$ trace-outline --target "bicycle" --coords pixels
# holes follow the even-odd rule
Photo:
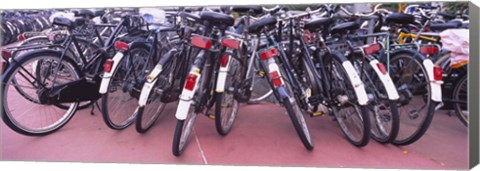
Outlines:
[[[95,52],[95,55],[88,60],[81,51],[76,38],[77,34],[71,34],[67,35],[62,44],[45,45],[45,47],[59,48],[61,51],[50,49],[39,49],[22,55],[17,58],[11,58],[12,62],[0,79],[2,80],[3,103],[2,116],[3,120],[10,128],[18,133],[31,136],[42,136],[55,132],[64,126],[73,116],[80,102],[89,101],[96,101],[100,96],[98,92],[101,71],[104,61],[108,58],[107,53],[112,48],[114,40],[118,37],[122,29],[134,25],[129,18],[129,16],[125,16],[119,24],[115,25],[102,24],[101,26],[106,26],[115,27],[115,32],[110,36],[109,40],[104,47]],[[56,18],[53,23],[60,26],[67,27],[70,32],[74,28],[74,21],[64,18]],[[75,46],[78,52],[79,57],[72,57],[66,56],[66,52],[70,46]],[[16,94],[11,89],[12,86],[25,92],[32,94],[25,97],[22,93]],[[36,110],[36,116],[23,118],[21,117],[31,110]],[[14,104],[21,104],[30,106],[30,108],[20,107]],[[80,58],[82,62],[81,65],[72,59]],[[44,121],[44,123],[39,123],[34,119],[39,119]],[[23,119],[31,119],[35,121],[26,121]],[[42,117],[49,115],[50,119]],[[30,97],[35,97],[35,100],[31,100]],[[24,101],[19,103],[19,99]]]

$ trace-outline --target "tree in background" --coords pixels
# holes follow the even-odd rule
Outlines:
[[[467,13],[468,11],[468,2],[445,2],[444,5],[444,11],[448,13],[454,14],[466,10]]]

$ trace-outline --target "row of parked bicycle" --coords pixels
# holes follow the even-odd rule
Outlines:
[[[0,45],[6,45],[13,42],[20,40],[24,40],[24,37],[19,37],[22,33],[27,32],[39,32],[51,27],[51,24],[48,18],[52,11],[34,10],[30,11],[2,11],[0,15],[1,19],[0,33],[2,36],[2,41]]]
[[[335,118],[348,141],[359,147],[366,146],[371,138],[379,142],[407,145],[419,140],[427,130],[437,109],[450,105],[464,123],[468,123],[467,96],[467,60],[458,60],[452,65],[453,53],[442,49],[441,34],[435,31],[462,27],[468,22],[463,18],[457,19],[438,18],[443,16],[438,7],[419,5],[409,5],[404,13],[394,13],[377,5],[371,13],[352,13],[341,5],[312,5],[310,11],[294,11],[278,6],[267,8],[259,6],[206,7],[159,9],[134,9],[78,10],[73,17],[66,17],[72,11],[66,11],[53,19],[53,28],[39,35],[26,39],[17,46],[2,49],[4,70],[1,77],[3,98],[2,120],[13,130],[23,135],[42,136],[57,131],[69,121],[77,110],[98,107],[107,126],[118,131],[134,124],[138,133],[144,133],[153,126],[167,104],[177,103],[176,115],[177,121],[171,150],[175,156],[180,155],[187,145],[196,117],[202,114],[214,120],[217,132],[224,137],[233,127],[241,103],[254,103],[273,96],[285,109],[305,149],[312,150],[314,146],[304,117],[328,115]]]

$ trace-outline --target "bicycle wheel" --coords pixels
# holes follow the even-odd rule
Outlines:
[[[385,85],[380,79],[381,75],[377,75],[377,74],[370,64],[366,63],[362,65],[357,60],[355,64],[357,68],[363,68],[361,76],[366,88],[367,94],[370,98],[370,102],[367,107],[370,113],[369,117],[371,125],[371,137],[378,142],[383,143],[388,143],[392,141],[397,136],[399,129],[399,120],[397,102],[389,99],[386,87],[389,85]],[[396,89],[395,87],[391,87]]]
[[[468,75],[465,75],[458,83],[454,90],[453,95],[454,104],[454,108],[456,115],[459,119],[465,126],[469,125],[468,117],[469,117],[468,105],[467,101],[468,97]]]
[[[235,88],[242,83],[243,79],[240,77],[243,75],[242,72],[243,67],[240,62],[235,59],[236,58],[231,58],[227,73],[226,74],[224,91],[220,93],[218,92],[216,93],[215,114],[215,123],[216,129],[219,134],[223,136],[228,134],[232,127],[237,115],[239,107],[239,102],[234,98]]]
[[[287,86],[287,90],[290,94],[289,97],[285,97],[282,101],[282,103],[284,106],[289,116],[298,135],[307,150],[313,150],[314,148],[313,142],[310,133],[303,115],[303,113],[294,97],[290,86],[288,84]]]
[[[50,102],[41,98],[46,96],[42,94],[54,86],[74,81],[81,78],[80,70],[76,65],[74,61],[68,58],[60,59],[61,53],[45,50],[39,50],[17,57],[17,62],[13,62],[11,66],[1,78],[3,95],[2,98],[3,103],[2,116],[3,121],[13,130],[20,134],[32,136],[43,136],[55,132],[65,125],[73,116],[79,104],[78,102],[72,103],[63,103],[60,105],[69,107],[65,109],[58,108],[56,102]],[[21,87],[22,93],[18,92],[18,87]],[[41,74],[35,74],[33,71],[41,72]]]
[[[173,142],[172,151],[175,156],[180,156],[188,143],[191,133],[193,129],[194,123],[198,114],[194,112],[195,108],[195,104],[191,104],[189,108],[187,118],[184,120],[177,120],[177,122],[174,134]]]
[[[116,130],[122,130],[132,124],[137,114],[138,100],[143,83],[146,77],[146,70],[150,71],[153,67],[151,61],[149,61],[149,50],[143,46],[134,46],[127,52],[125,52],[125,56],[119,61],[118,66],[113,72],[112,77],[110,80],[106,93],[102,95],[102,113],[104,121],[107,125],[109,127]]]
[[[332,105],[334,115],[344,134],[350,143],[358,147],[362,147],[368,144],[370,137],[370,121],[367,106],[363,106],[358,103],[352,82],[348,76],[347,71],[336,57],[332,55],[328,55],[323,58],[324,60],[325,69],[328,73],[326,78],[330,81],[331,91],[331,97],[336,100],[337,105]],[[349,73],[353,75],[358,73]]]
[[[273,94],[273,90],[270,87],[265,75],[265,71],[259,69],[260,67],[258,63],[258,60],[254,60],[254,75],[252,79],[253,89],[251,93],[250,98],[248,102],[250,104],[254,104],[262,102],[260,101],[268,100],[272,102],[275,102],[275,98],[271,95]]]
[[[165,69],[157,79],[153,86],[148,93],[149,94],[147,102],[144,106],[139,106],[137,110],[136,123],[135,122],[137,132],[144,133],[150,129],[154,124],[159,117],[165,107],[166,103],[165,104],[162,100],[163,91],[164,92],[168,86],[172,85],[173,79],[173,73],[170,71],[165,72]],[[148,89],[144,87],[145,90],[142,89],[142,91],[147,91]]]
[[[390,64],[390,75],[399,93],[400,97],[398,107],[400,122],[400,126],[398,135],[392,143],[396,145],[407,145],[412,143],[421,138],[428,128],[432,120],[435,109],[435,105],[431,100],[431,90],[427,73],[421,62],[417,59],[412,57],[415,55],[408,53],[399,53],[391,57]]]

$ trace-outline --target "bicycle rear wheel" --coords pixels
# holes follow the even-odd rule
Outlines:
[[[244,71],[244,67],[241,62],[237,61],[236,58],[230,57],[228,64],[228,71],[225,73],[218,73],[221,74],[225,74],[226,76],[224,81],[225,83],[223,88],[223,92],[215,92],[216,99],[215,108],[215,123],[216,129],[219,134],[223,136],[227,135],[230,131],[233,125],[237,115],[240,103],[235,97],[235,92],[238,87],[242,84],[243,78],[242,78]],[[220,76],[216,77],[221,79]]]
[[[352,82],[348,76],[347,71],[339,60],[333,55],[323,57],[326,72],[330,71],[327,75],[331,88],[331,97],[334,98],[337,104],[336,106],[332,106],[334,115],[344,134],[350,143],[358,147],[362,147],[368,144],[370,137],[370,121],[367,106],[363,106],[358,103]]]
[[[69,58],[60,59],[61,54],[53,51],[43,50],[38,50],[18,57],[16,61],[9,68],[1,78],[2,84],[2,99],[3,103],[2,114],[3,121],[13,130],[20,134],[32,136],[43,136],[55,132],[64,126],[73,116],[79,104],[78,102],[57,104],[56,102],[48,102],[48,100],[41,100],[43,96],[42,92],[48,91],[51,87],[81,79],[80,70],[76,65],[74,61]],[[66,109],[58,108],[59,105],[64,106]]]
[[[136,47],[132,47],[119,62],[118,66],[113,73],[106,93],[102,95],[102,112],[104,121],[108,127],[117,130],[121,130],[126,128],[133,123],[138,111],[137,107],[138,105],[138,100],[143,83],[145,79],[146,70],[151,70],[153,64],[149,61],[149,50],[141,45]]]
[[[458,83],[454,90],[453,95],[454,104],[454,108],[456,115],[459,119],[465,126],[469,126],[469,119],[468,121],[469,116],[468,105],[467,101],[468,97],[468,75],[465,75]]]
[[[413,143],[422,137],[427,130],[433,118],[436,103],[431,100],[431,89],[428,76],[426,71],[422,64],[418,59],[414,58],[414,54],[406,53],[400,53],[390,57],[390,75],[396,86],[400,96],[398,108],[400,119],[400,126],[398,135],[392,143],[396,145],[407,145]]]
[[[173,73],[165,73],[169,75],[165,78],[164,74],[159,76],[153,86],[148,93],[149,94],[147,102],[144,106],[139,106],[137,110],[136,123],[135,122],[137,132],[141,133],[145,133],[147,131],[152,127],[163,111],[166,105],[162,100],[163,93],[168,86],[172,84],[173,80]],[[147,91],[144,86],[143,91]]]
[[[361,76],[362,80],[365,85],[367,93],[370,99],[370,103],[368,105],[368,109],[370,114],[369,117],[371,125],[371,137],[378,142],[383,143],[388,143],[394,140],[398,133],[399,129],[399,120],[397,102],[396,100],[390,100],[389,95],[387,92],[387,86],[393,86],[388,88],[396,91],[396,87],[391,84],[385,84],[382,82],[380,77],[385,75],[379,75],[370,64],[366,62],[362,64],[360,61],[356,61],[355,64],[357,68],[363,68],[363,71],[361,71]]]

